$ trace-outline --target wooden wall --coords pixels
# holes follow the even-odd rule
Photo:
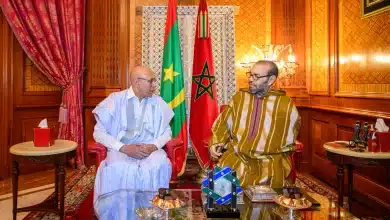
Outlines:
[[[12,106],[11,108],[12,100],[9,95],[12,93],[12,85],[10,82],[11,74],[12,68],[11,70],[12,59],[10,59],[12,54],[13,44],[13,36],[12,32],[8,26],[7,22],[1,13],[0,20],[0,48],[2,48],[0,52],[0,84],[2,88],[2,93],[0,96],[0,116],[1,120],[0,131],[0,167],[3,167],[0,170],[0,179],[5,177],[10,169],[8,147],[11,141],[10,139],[11,123],[9,116],[12,111]]]
[[[135,43],[134,32],[135,28],[130,21],[135,19],[135,2],[123,0],[105,0],[101,1],[89,1],[87,5],[86,29],[86,64],[87,70],[84,91],[84,106],[85,140],[92,140],[93,127],[95,124],[95,120],[92,114],[92,111],[98,103],[111,93],[117,91],[127,88],[128,84],[128,74],[132,66],[134,66],[135,54],[134,41]]]
[[[307,57],[306,62],[308,101],[297,97],[296,102],[303,117],[304,127],[300,134],[300,138],[306,146],[304,164],[307,171],[335,186],[336,171],[334,166],[327,160],[323,144],[328,141],[339,140],[348,140],[352,135],[354,123],[358,120],[374,123],[377,117],[384,118],[386,122],[390,124],[390,104],[388,88],[389,84],[386,79],[390,77],[389,70],[389,63],[378,62],[375,58],[376,54],[390,55],[390,40],[389,36],[390,26],[390,11],[367,18],[361,18],[360,9],[360,0],[306,0],[305,8],[306,14],[305,30],[306,52]],[[354,186],[357,191],[356,196],[363,202],[374,201],[389,209],[390,205],[390,169],[366,167],[354,169]]]

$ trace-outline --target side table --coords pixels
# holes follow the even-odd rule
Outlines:
[[[59,214],[61,220],[64,220],[64,200],[65,178],[65,167],[67,154],[74,153],[77,146],[77,143],[73,141],[63,140],[55,140],[54,146],[46,147],[35,147],[32,141],[20,143],[15,145],[10,148],[10,152],[12,157],[12,181],[13,203],[13,219],[16,220],[16,215],[18,212],[33,211],[53,212]],[[43,202],[43,203],[27,207],[17,208],[18,190],[19,161],[23,159],[27,159],[37,163],[50,163],[55,165],[55,194],[54,198]]]
[[[338,200],[339,206],[343,207],[344,185],[344,167],[348,168],[347,169],[348,179],[348,201],[350,204],[352,195],[353,187],[353,166],[379,166],[390,167],[390,152],[357,152],[350,150],[347,146],[348,142],[342,143],[344,142],[329,142],[324,144],[324,148],[326,149],[327,153],[327,158],[337,165],[337,169],[336,173],[338,185]]]

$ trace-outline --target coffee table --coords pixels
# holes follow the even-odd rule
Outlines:
[[[203,210],[201,200],[201,191],[197,189],[176,189],[182,200],[186,201],[186,205],[182,208],[173,209],[165,211],[153,206],[150,201],[158,193],[154,191],[130,190],[119,190],[109,193],[103,195],[98,198],[94,205],[94,211],[97,217],[102,220],[107,219],[194,219],[198,220],[207,219]],[[358,219],[351,214],[338,206],[336,201],[331,201],[325,197],[315,193],[306,192],[322,205],[294,212],[296,219]],[[244,195],[243,204],[237,205],[241,212],[241,219],[288,219],[288,210],[274,203],[251,203],[248,198]],[[153,213],[155,218],[140,218],[138,214],[146,215]]]

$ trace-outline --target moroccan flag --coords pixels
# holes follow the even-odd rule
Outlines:
[[[187,154],[187,134],[186,111],[185,102],[184,81],[182,67],[180,41],[179,36],[177,14],[177,0],[169,0],[168,4],[164,43],[162,73],[160,95],[169,105],[174,110],[174,117],[171,122],[172,136],[175,138],[181,139],[184,143],[184,150],[181,155],[177,155],[177,158],[173,158],[179,166],[177,168],[178,176],[182,175],[184,171]]]
[[[192,82],[190,126],[189,130],[194,150],[200,164],[203,169],[212,166],[207,145],[208,142],[211,137],[211,128],[218,115],[218,109],[216,88],[213,63],[212,50],[208,18],[208,12],[206,0],[200,0],[198,11],[196,31],[194,51]]]

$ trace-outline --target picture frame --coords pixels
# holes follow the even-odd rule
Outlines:
[[[386,11],[390,10],[390,0],[361,0],[361,17],[363,18],[367,18],[378,14]]]

